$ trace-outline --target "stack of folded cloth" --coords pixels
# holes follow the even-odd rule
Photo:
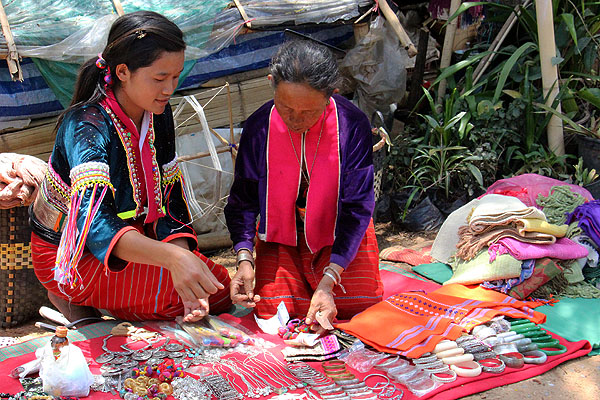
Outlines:
[[[458,229],[459,241],[451,265],[454,271],[451,279],[445,283],[482,284],[486,287],[498,290],[519,299],[524,299],[539,287],[564,271],[558,260],[573,260],[587,257],[588,251],[585,247],[567,238],[568,224],[555,224],[548,221],[543,211],[535,207],[528,207],[516,197],[492,194],[488,194],[480,199],[467,218],[467,224]]]

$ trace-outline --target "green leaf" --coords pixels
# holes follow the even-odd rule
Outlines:
[[[471,117],[470,113],[469,115],[468,113],[465,118],[460,119],[460,124],[458,130],[459,136],[462,140],[465,136],[465,135],[470,129],[467,129],[469,125],[471,125],[471,128],[473,127],[472,124],[468,124]]]
[[[521,56],[526,52],[538,46],[532,42],[527,42],[518,48],[510,58],[506,61],[499,78],[492,103],[497,103],[499,99],[505,83],[512,69],[515,65]]]
[[[467,113],[465,112],[464,111],[459,113],[449,120],[446,125],[446,129],[448,129],[450,128],[460,121],[462,117]]]
[[[562,20],[564,21],[571,36],[575,44],[576,47],[578,43],[578,42],[576,30],[574,20],[574,15],[569,13],[565,13],[561,15]]]
[[[475,178],[481,187],[482,185],[483,187],[483,179],[481,171],[474,165],[470,163],[467,163],[466,165],[468,169],[469,169],[471,173]]]
[[[478,54],[475,56],[459,62],[448,67],[443,69],[440,75],[436,79],[433,84],[434,85],[438,84],[441,81],[453,75],[457,72],[461,70],[478,61],[487,55],[491,53],[490,51],[486,51]]]
[[[509,89],[506,89],[502,91],[502,92],[508,95],[514,99],[517,99],[522,97],[521,93],[517,91]]]
[[[551,63],[554,67],[554,65],[558,65],[564,61],[564,58],[562,57],[556,56],[551,58]]]
[[[600,109],[600,89],[598,88],[586,88],[577,92],[577,95],[581,98],[587,101],[595,106],[595,107]]]
[[[493,3],[488,1],[484,2],[468,2],[462,3],[455,13],[449,17],[446,23],[447,24],[454,19],[467,10],[472,7],[484,5],[486,6],[490,6],[507,9],[508,10],[512,10],[512,7],[507,6],[502,4]]]
[[[534,103],[534,105],[556,116],[571,126],[574,130],[578,132],[583,133],[583,128],[579,125],[563,114],[559,112],[555,109],[544,104],[540,103]]]
[[[439,128],[440,126],[438,122],[432,116],[428,115],[423,115],[423,116],[426,120],[428,122],[429,126],[435,129]]]
[[[491,101],[486,99],[481,101],[477,104],[477,112],[480,116],[491,111],[493,109],[493,105]]]

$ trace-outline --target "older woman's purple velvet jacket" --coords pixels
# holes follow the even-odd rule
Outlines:
[[[372,216],[374,205],[372,147],[372,136],[369,121],[364,113],[342,96],[333,95],[337,104],[341,163],[340,188],[335,235],[330,261],[346,268],[355,256]],[[267,175],[266,156],[269,115],[274,102],[270,100],[248,118],[241,137],[235,168],[235,175],[228,202],[225,208],[226,221],[236,251],[242,248],[253,249],[253,240],[256,235],[256,221],[260,214],[258,230],[259,234],[265,233],[265,225]]]

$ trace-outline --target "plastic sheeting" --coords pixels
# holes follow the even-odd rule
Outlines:
[[[110,26],[117,17],[109,0],[15,0],[4,7],[20,55],[70,63],[81,63],[97,54],[104,47]],[[166,0],[162,1],[128,0],[122,3],[125,13],[146,9],[161,13],[176,23],[183,30],[188,47],[185,55],[189,60],[206,56],[223,48],[231,43],[244,24],[237,8],[225,9],[230,0],[215,0],[200,2],[196,0]],[[253,27],[262,28],[286,24],[330,23],[359,16],[359,7],[372,4],[371,0],[324,0],[306,1],[282,0],[264,1],[241,1]],[[0,43],[5,39],[0,36]]]

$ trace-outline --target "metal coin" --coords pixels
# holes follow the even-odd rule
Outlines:
[[[118,366],[125,370],[126,369],[130,369],[138,366],[139,365],[138,361],[133,360],[129,360],[125,362]]]
[[[103,364],[112,360],[115,358],[115,354],[107,352],[105,352],[96,358],[95,361],[100,364]]]
[[[139,351],[137,351],[132,354],[131,357],[133,360],[138,361],[145,361],[152,357],[152,355],[153,355],[151,351],[143,350]]]
[[[149,366],[155,366],[160,364],[163,362],[162,359],[153,357],[147,360],[146,360],[145,364]]]
[[[169,352],[161,350],[154,352],[153,357],[156,358],[165,358],[169,356]]]
[[[170,352],[178,352],[182,350],[183,350],[183,346],[181,344],[177,343],[170,343],[164,346],[164,350]]]
[[[102,366],[101,365],[100,372],[101,370],[103,376],[112,376],[117,374],[121,372],[123,370],[119,367],[111,364],[106,364]]]
[[[173,352],[169,353],[169,358],[173,359],[177,359],[185,357],[185,353],[181,351],[177,352]]]
[[[126,362],[130,359],[126,356],[121,356],[114,358],[112,361],[113,364],[121,364]]]

